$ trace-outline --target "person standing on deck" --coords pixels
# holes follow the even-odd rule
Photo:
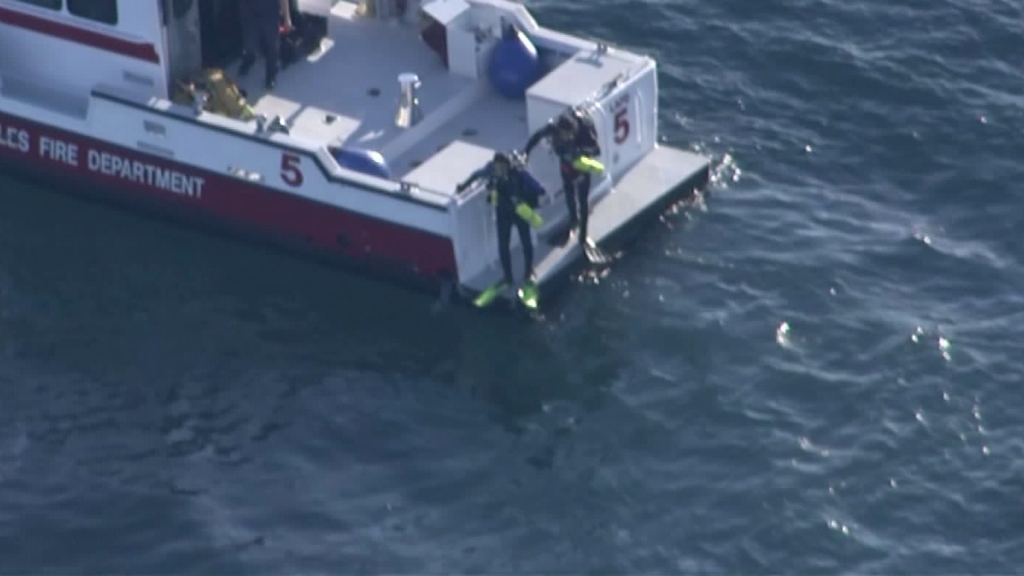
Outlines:
[[[563,185],[570,221],[570,234],[578,228],[578,238],[581,244],[593,247],[593,241],[588,237],[589,197],[592,173],[600,173],[604,169],[596,159],[601,152],[593,122],[584,112],[573,109],[565,112],[557,120],[550,122],[531,136],[523,149],[526,155],[543,139],[547,139],[558,157]]]
[[[526,172],[525,168],[505,153],[496,152],[491,162],[474,172],[463,182],[457,185],[456,192],[460,193],[478,180],[485,179],[490,190],[490,201],[495,206],[500,260],[503,273],[503,279],[481,294],[476,302],[477,306],[485,306],[502,292],[514,284],[509,247],[512,225],[516,227],[524,252],[524,281],[519,293],[520,298],[531,307],[535,305],[537,294],[533,268],[533,246],[530,225],[540,226],[540,218],[533,209],[537,207],[540,195],[545,194],[545,190]]]
[[[244,55],[238,74],[243,77],[247,75],[255,61],[258,51],[264,57],[266,69],[265,85],[268,90],[276,87],[276,79],[279,68],[280,52],[280,27],[283,21],[287,28],[291,27],[289,0],[241,0],[240,8],[244,39]]]

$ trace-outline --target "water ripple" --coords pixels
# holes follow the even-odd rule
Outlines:
[[[322,268],[66,200],[5,180],[0,183],[0,543],[0,571],[183,573],[349,572],[855,572],[1018,571],[1024,560],[1018,484],[1024,469],[1020,351],[1024,327],[1020,143],[1019,48],[1024,8],[1009,0],[708,2],[655,0],[634,4],[529,1],[541,23],[645,51],[659,60],[662,140],[714,158],[712,193],[673,207],[609,270],[586,275],[540,327],[456,310],[431,311],[431,302]]]

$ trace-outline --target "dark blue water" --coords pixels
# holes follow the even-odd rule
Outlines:
[[[713,155],[717,180],[705,201],[667,215],[605,278],[583,278],[558,316],[540,327],[479,317],[465,310],[439,310],[419,296],[274,254],[123,215],[0,178],[0,573],[189,574],[436,572],[1019,573],[1024,565],[1024,255],[1022,41],[1024,6],[1008,1],[668,0],[636,2],[540,0],[530,3],[542,23],[650,52],[661,62],[662,131],[669,142]]]

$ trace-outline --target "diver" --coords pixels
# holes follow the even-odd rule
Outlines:
[[[589,198],[591,183],[591,175],[603,172],[603,166],[596,160],[601,152],[593,122],[582,110],[570,109],[532,135],[524,147],[525,154],[529,156],[531,150],[543,139],[547,138],[558,157],[564,192],[570,219],[569,224],[569,234],[578,229],[578,239],[582,245],[593,247],[593,242],[588,236]]]
[[[540,227],[542,221],[534,210],[538,205],[540,196],[546,191],[526,170],[521,160],[501,152],[496,152],[492,160],[472,174],[455,188],[458,194],[478,180],[485,179],[490,190],[490,202],[495,206],[498,238],[499,256],[503,274],[503,279],[480,294],[475,303],[479,306],[486,306],[515,282],[512,272],[509,246],[512,226],[516,227],[523,248],[524,258],[524,282],[517,294],[527,307],[536,308],[537,290],[533,267],[534,250],[530,226]]]
[[[280,59],[280,37],[282,21],[287,29],[291,27],[289,0],[244,0],[240,6],[244,40],[244,54],[239,70],[239,76],[246,76],[254,63],[258,52],[265,58],[265,85],[268,90],[275,88]]]

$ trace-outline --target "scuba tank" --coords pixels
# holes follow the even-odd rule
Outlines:
[[[572,164],[575,169],[598,175],[604,172],[604,167],[602,163],[592,158],[584,156],[581,156],[574,160]]]
[[[515,210],[517,214],[535,228],[540,228],[543,224],[543,219],[536,211],[524,202],[520,202],[516,206]]]
[[[525,185],[541,191],[544,190],[543,186],[534,178],[527,168],[525,154],[520,151],[515,151],[510,155],[513,163],[512,168],[517,171],[520,177],[525,180]],[[518,202],[515,209],[517,214],[535,228],[540,228],[543,224],[543,218],[530,206],[524,202]]]
[[[515,208],[515,213],[529,223],[533,228],[540,228],[543,224],[543,218],[530,206],[526,202],[521,201],[517,198],[512,198]],[[489,200],[492,205],[496,205],[498,201],[498,191],[492,188],[490,192]]]

